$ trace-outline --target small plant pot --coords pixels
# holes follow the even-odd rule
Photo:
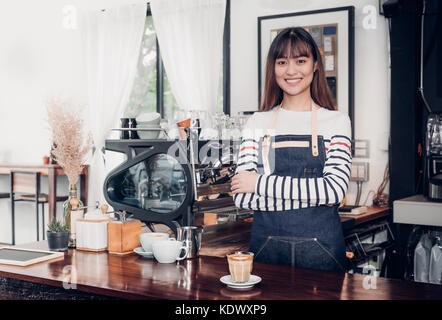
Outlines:
[[[68,249],[69,235],[69,231],[63,232],[53,232],[47,231],[47,235],[49,250],[54,251],[65,251]]]

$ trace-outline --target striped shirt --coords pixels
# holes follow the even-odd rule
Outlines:
[[[254,193],[242,193],[234,194],[233,198],[236,206],[245,209],[268,211],[295,210],[294,209],[331,204],[339,204],[345,196],[349,182],[351,166],[351,126],[349,117],[345,113],[322,108],[318,109],[318,136],[322,136],[326,153],[326,158],[321,178],[293,178],[289,176],[280,176],[273,174],[263,174],[258,177]],[[263,136],[269,126],[274,110],[266,112],[257,112],[249,119],[245,129],[242,134],[242,140],[238,156],[237,173],[244,170],[258,172],[259,139]],[[311,112],[298,112],[281,109],[279,113],[273,134],[278,135],[290,134],[294,135],[311,136]]]

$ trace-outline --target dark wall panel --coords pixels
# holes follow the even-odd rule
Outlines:
[[[405,1],[401,15],[391,18],[391,124],[390,147],[390,202],[409,196],[414,194],[416,182],[416,169],[417,165],[415,156],[417,148],[418,138],[416,133],[420,131],[419,124],[416,120],[418,116],[417,96],[419,67],[418,43],[419,39],[418,24],[418,16],[410,12],[417,12],[417,1]]]
[[[437,65],[436,72],[438,76],[436,85],[437,87],[436,92],[437,90],[437,97],[442,100],[442,15],[440,11],[442,10],[442,4],[440,0],[437,4],[438,8],[437,9],[438,14],[436,18],[435,17],[437,28],[436,32],[437,38],[437,51],[436,57]],[[440,103],[441,110],[442,112],[442,103]]]
[[[442,63],[441,59],[442,55],[442,18],[440,12],[442,5],[442,0],[428,0],[425,18],[424,37],[424,88],[425,96],[433,112],[442,112]]]
[[[396,200],[416,194],[425,192],[423,178],[419,173],[423,168],[424,159],[418,152],[419,143],[424,147],[425,124],[428,113],[418,92],[420,81],[420,43],[422,0],[400,0],[401,6],[400,14],[391,18],[391,126],[389,167],[390,165],[390,205]],[[442,112],[442,22],[440,12],[442,0],[429,0],[425,19],[424,50],[424,91],[426,99],[434,112]],[[391,262],[389,276],[400,278],[404,277],[409,259],[407,259],[407,245],[413,226],[398,224],[395,228],[398,255]]]

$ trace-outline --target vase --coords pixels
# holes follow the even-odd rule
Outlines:
[[[76,248],[76,226],[75,222],[83,217],[83,209],[79,209],[83,207],[82,201],[77,197],[77,189],[75,184],[71,184],[70,187],[69,195],[68,199],[64,202],[63,206],[64,210],[64,216],[65,222],[69,231],[69,242],[68,246],[71,248]]]
[[[69,232],[53,232],[47,231],[48,246],[50,251],[66,251],[68,248],[69,236]]]

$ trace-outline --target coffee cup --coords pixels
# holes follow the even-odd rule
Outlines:
[[[140,234],[140,242],[145,252],[152,252],[152,243],[158,241],[166,240],[170,237],[168,233],[156,232],[147,232],[145,233]]]
[[[246,252],[238,251],[232,254],[228,254],[227,257],[229,268],[230,274],[233,282],[245,282],[249,281],[250,275],[252,271],[253,267],[253,260],[254,254],[251,252]]]
[[[188,249],[182,241],[178,241],[174,238],[170,238],[166,240],[156,241],[152,243],[152,251],[154,256],[158,262],[163,263],[172,263],[178,260],[182,260],[186,257],[188,253]],[[184,249],[184,255],[181,254]]]

